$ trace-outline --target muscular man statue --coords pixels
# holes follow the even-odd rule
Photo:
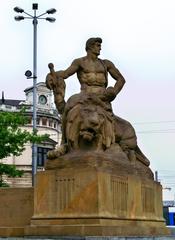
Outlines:
[[[65,70],[55,72],[53,68],[53,64],[49,64],[50,72],[46,78],[46,84],[48,88],[53,90],[55,99],[55,103],[60,114],[62,114],[62,130],[63,136],[62,141],[62,145],[55,156],[55,152],[51,152],[48,156],[50,158],[54,158],[71,150],[72,149],[88,148],[88,146],[96,150],[101,149],[105,151],[111,148],[116,144],[120,146],[122,150],[128,154],[128,157],[133,156],[133,150],[137,154],[136,158],[140,157],[140,161],[149,166],[149,162],[141,152],[137,145],[136,135],[134,130],[130,123],[114,115],[112,110],[111,103],[124,86],[125,80],[119,71],[111,61],[98,58],[100,54],[102,39],[100,38],[89,38],[86,43],[86,49],[87,55],[83,57],[74,60],[70,66]],[[64,79],[66,79],[76,73],[81,86],[81,92],[70,97],[67,103],[64,101],[65,85]],[[116,80],[114,87],[108,87],[108,72],[112,78]]]
[[[66,69],[67,70],[55,72],[54,77],[52,73],[48,74],[46,81],[48,88],[52,89],[56,82],[59,77],[65,79],[76,73],[78,78],[81,85],[81,90],[89,93],[93,93],[100,94],[103,99],[107,101],[112,101],[120,91],[125,83],[125,80],[119,71],[110,60],[102,60],[98,58],[100,54],[102,39],[100,38],[91,38],[86,41],[86,46],[87,56],[76,59],[72,62],[71,66]],[[106,88],[108,84],[108,73],[117,81],[114,87],[110,87]]]

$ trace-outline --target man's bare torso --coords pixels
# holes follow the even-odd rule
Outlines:
[[[105,66],[102,60],[97,59],[93,61],[93,60],[86,58],[88,57],[84,57],[79,59],[78,60],[79,67],[77,72],[77,76],[80,82],[82,91],[83,90],[89,87],[100,87],[105,88],[107,83],[107,79]]]

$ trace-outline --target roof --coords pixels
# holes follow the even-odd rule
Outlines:
[[[41,86],[42,86],[46,87],[47,90],[46,84],[45,82],[40,82],[36,84],[36,86],[37,88]],[[27,88],[23,91],[26,92],[27,92],[33,89],[33,86]]]
[[[54,146],[55,146],[59,143],[49,137],[48,139],[36,145],[38,145],[38,146],[50,144]]]
[[[6,99],[0,99],[0,105],[5,104],[6,105],[15,106],[19,106],[21,102],[24,102],[26,100],[20,100]]]

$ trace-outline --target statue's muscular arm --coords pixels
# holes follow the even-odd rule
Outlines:
[[[77,72],[79,70],[81,59],[75,59],[70,66],[70,68],[69,66],[66,70],[58,71],[56,73],[57,77],[61,77],[61,78],[65,79],[71,76]]]
[[[121,73],[119,71],[112,62],[108,60],[104,60],[104,62],[107,68],[107,71],[110,73],[111,77],[117,81],[114,86],[114,90],[116,95],[120,92],[123,87],[125,83],[125,80]]]
[[[47,74],[46,79],[46,85],[49,89],[54,90],[56,88],[58,81],[58,79],[65,79],[71,76],[79,70],[80,66],[81,59],[79,58],[80,59],[75,59],[70,66],[71,67],[69,67],[65,70],[63,70],[55,72],[53,68],[50,73]]]
[[[46,76],[46,85],[49,89],[54,90],[56,88],[58,81],[58,79],[65,79],[77,72],[79,70],[81,61],[81,58],[77,59],[75,59],[70,66],[71,67],[69,67],[65,70],[57,71],[55,72],[53,67],[50,69],[50,73]]]

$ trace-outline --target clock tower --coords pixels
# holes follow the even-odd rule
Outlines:
[[[47,111],[52,109],[53,107],[53,105],[52,92],[47,88],[45,83],[43,82],[39,82],[37,85],[37,110],[45,110]],[[31,104],[32,106],[33,100],[33,87],[31,87],[24,90],[24,91],[26,95],[26,103],[30,105]]]
[[[44,133],[49,134],[52,139],[56,144],[60,144],[61,138],[61,130],[60,117],[55,107],[53,100],[53,96],[52,91],[47,88],[45,83],[44,82],[40,82],[36,84],[37,90],[37,106],[36,104],[37,113],[36,126],[39,133],[44,134]],[[24,90],[24,91],[26,95],[26,99],[24,103],[22,104],[27,106],[26,114],[30,116],[31,118],[31,128],[33,123],[32,120],[32,115],[33,95],[33,86]],[[43,146],[44,151],[46,147]]]

